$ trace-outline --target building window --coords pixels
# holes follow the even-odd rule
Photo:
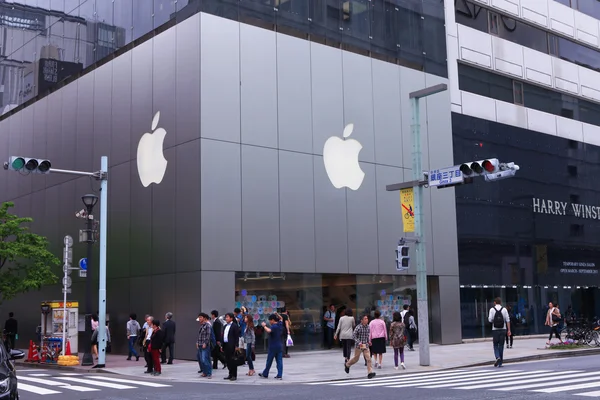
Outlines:
[[[518,105],[524,105],[523,92],[523,86],[521,82],[517,81],[513,81],[513,87],[514,103]]]
[[[559,56],[558,45],[558,38],[556,35],[549,33],[548,36],[548,44],[549,54],[557,57]]]
[[[570,236],[577,237],[583,236],[584,232],[584,226],[581,224],[571,224],[570,227]]]
[[[574,177],[576,177],[578,173],[578,167],[574,165],[568,165],[567,169],[569,176]]]
[[[498,14],[497,14],[493,12],[489,12],[489,21],[488,23],[489,33],[494,35],[498,35]]]
[[[571,149],[578,150],[579,148],[579,142],[575,140],[569,140],[568,143],[569,148]]]

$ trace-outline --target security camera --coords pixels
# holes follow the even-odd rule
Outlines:
[[[9,164],[8,162],[4,162],[3,165],[4,170],[8,170],[9,168]]]
[[[87,216],[87,213],[85,209],[84,209],[80,210],[80,211],[76,213],[76,217],[79,218],[84,218],[84,220]]]

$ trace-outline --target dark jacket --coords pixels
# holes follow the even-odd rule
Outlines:
[[[219,318],[217,318],[213,321],[212,326],[212,328],[214,332],[216,340],[220,342],[222,342],[223,328],[223,326]]]
[[[176,325],[174,321],[170,320],[166,320],[163,324],[161,330],[163,331],[164,339],[164,343],[166,344],[175,343]]]
[[[162,329],[158,329],[160,330],[153,331],[150,342],[151,342],[151,346],[152,350],[158,350],[162,348],[164,341],[164,333]]]
[[[4,329],[6,330],[7,334],[13,334],[13,335],[18,333],[18,325],[17,320],[13,318],[10,318],[6,320]]]
[[[237,348],[239,345],[240,332],[240,328],[238,324],[237,324],[233,321],[229,330],[228,335],[228,343],[229,345],[233,345]],[[225,332],[226,326],[223,326],[223,336]],[[225,342],[224,338],[223,337],[222,344],[223,343]]]

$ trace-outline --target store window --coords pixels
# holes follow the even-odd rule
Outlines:
[[[374,311],[379,310],[389,326],[394,312],[402,310],[405,303],[416,311],[416,282],[414,276],[370,275],[330,274],[297,274],[253,272],[237,272],[236,277],[235,308],[246,307],[256,326],[268,321],[269,315],[275,312],[281,312],[284,307],[289,313],[293,332],[294,348],[302,350],[314,350],[322,348],[325,342],[324,313],[331,303],[336,307],[336,324],[347,308],[352,309],[353,315],[358,322],[361,315],[367,314],[372,318]],[[266,352],[268,345],[268,336],[259,327],[256,331],[256,351]]]

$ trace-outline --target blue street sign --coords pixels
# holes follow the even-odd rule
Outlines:
[[[79,260],[79,265],[80,269],[85,270],[87,270],[87,258],[83,258]]]
[[[464,178],[458,166],[454,166],[430,171],[428,180],[430,187],[443,186],[456,184],[460,184],[464,182]]]

